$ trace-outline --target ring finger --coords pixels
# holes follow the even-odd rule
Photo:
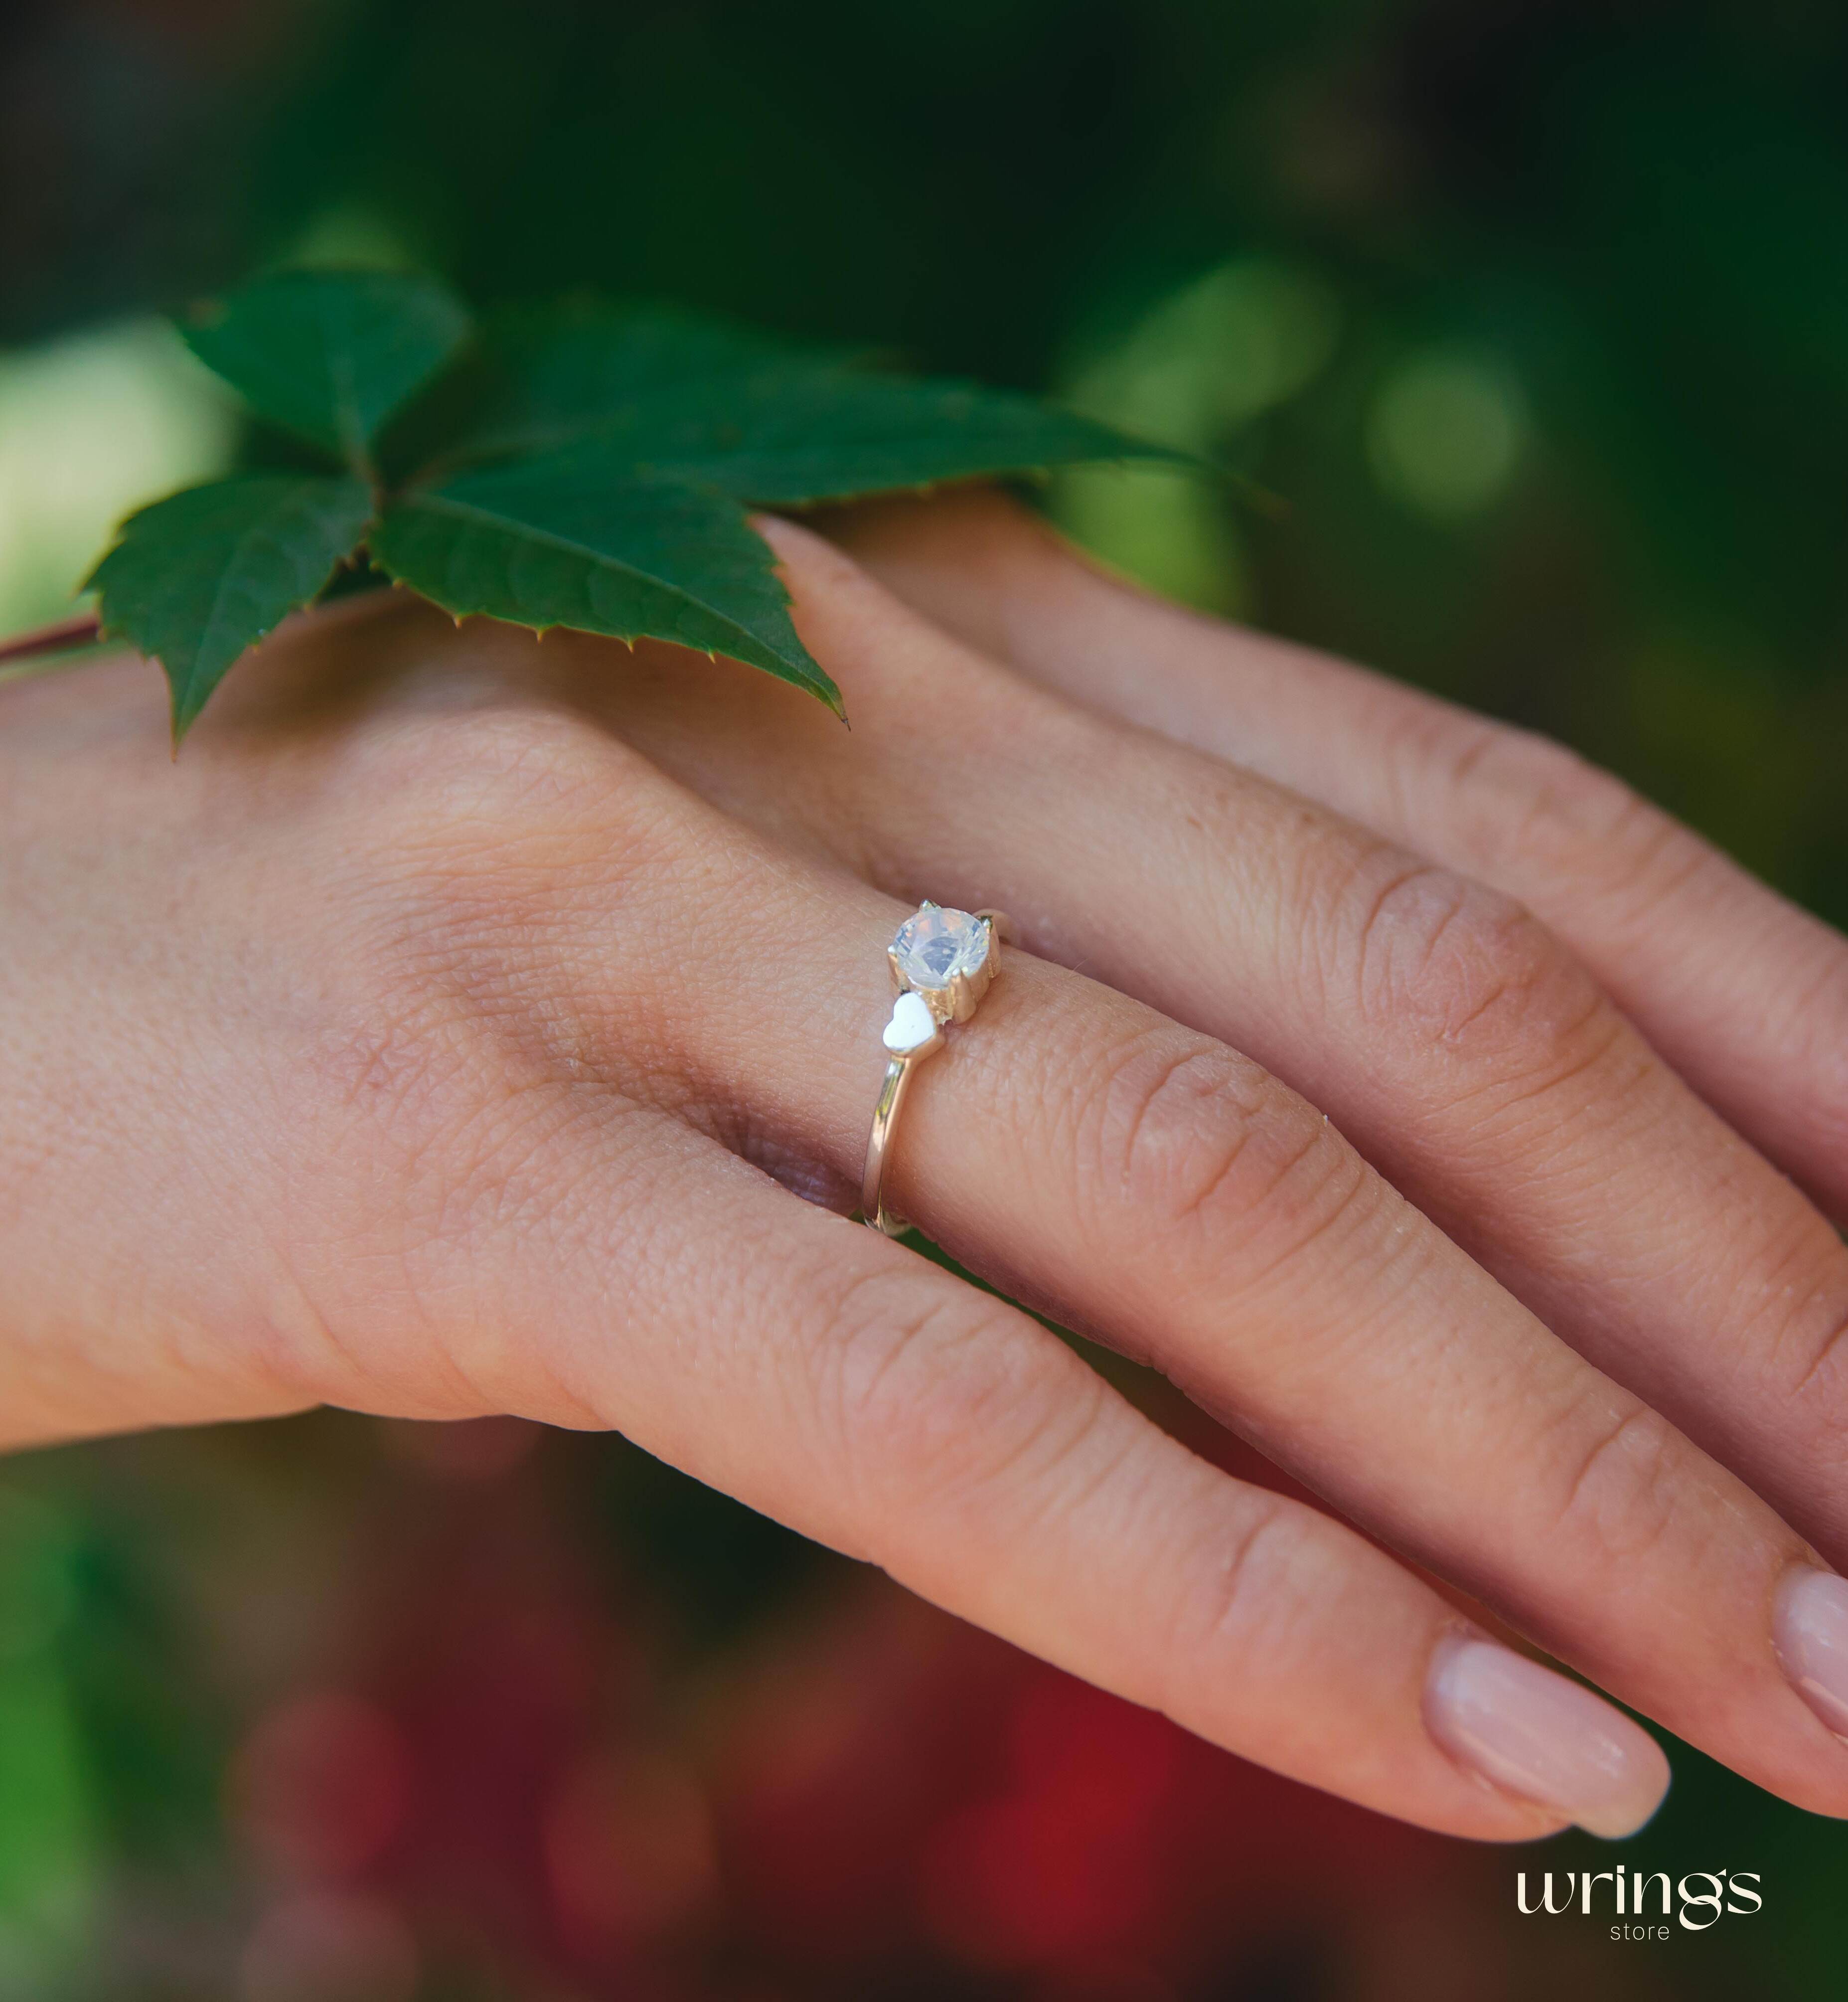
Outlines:
[[[1848,1394],[1836,1334],[1848,1320],[1848,1250],[1822,1217],[1654,1056],[1581,968],[1517,906],[1257,777],[1076,710],[973,655],[902,609],[838,553],[786,525],[768,524],[794,579],[807,637],[849,690],[853,734],[776,686],[725,665],[646,655],[612,691],[621,727],[683,777],[779,835],[818,842],[864,876],[904,895],[1006,904],[1037,947],[1251,1055],[1329,1113],[1373,1164],[1579,1350],[1725,1461],[1825,1549],[1848,1551],[1848,1497],[1838,1448]]]
[[[1848,1751],[1830,1737],[1780,1670],[1772,1633],[1780,1593],[1816,1561],[1763,1505],[1653,1414],[1571,1353],[1362,1163],[1316,1113],[1229,1049],[1079,976],[1020,955],[908,1114],[896,1163],[895,1203],[975,1269],[1160,1366],[1376,1530],[1494,1605],[1557,1654],[1769,1787],[1824,1812],[1848,1812]],[[892,904],[861,884],[755,840],[688,795],[616,776],[605,821],[586,827],[586,851],[622,872],[619,910],[592,868],[545,939],[521,940],[582,1052],[652,1053],[650,1067],[627,1079],[804,1186],[825,1177],[842,1201],[856,1185],[874,1085]],[[549,661],[608,671],[608,650],[548,649]],[[680,919],[695,880],[702,922],[689,936]],[[481,864],[499,884],[505,856]]]
[[[1100,573],[999,494],[977,491],[919,504],[876,503],[835,522],[854,552],[904,598],[950,630],[1075,701],[1265,774],[1429,856],[1515,895],[1557,930],[1679,1074],[1839,1219],[1848,1219],[1848,950],[1839,933],[1787,902],[1670,816],[1556,743],[1476,715],[1383,676],[1258,632],[1229,627],[1145,595]]]

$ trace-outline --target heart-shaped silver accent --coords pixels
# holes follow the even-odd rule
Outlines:
[[[883,1031],[883,1041],[887,1051],[898,1056],[915,1055],[940,1042],[942,1031],[924,998],[916,992],[907,991],[897,996],[891,1019]]]

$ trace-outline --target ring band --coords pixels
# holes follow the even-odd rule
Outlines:
[[[942,1048],[946,1026],[970,1018],[997,971],[1002,940],[1012,931],[1009,919],[999,911],[962,912],[926,901],[899,928],[887,954],[898,997],[882,1037],[890,1061],[873,1113],[863,1173],[862,1220],[887,1236],[898,1236],[909,1226],[885,1209],[882,1191],[894,1128],[915,1067]]]

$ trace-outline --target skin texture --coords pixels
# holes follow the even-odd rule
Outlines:
[[[154,671],[121,661],[1,691],[0,1421],[8,1444],[335,1404],[434,1419],[510,1411],[563,1425],[605,1426],[1015,1641],[1275,1769],[1436,1828],[1487,1840],[1637,1825],[1666,1777],[1644,1734],[1587,1693],[1491,1648],[1396,1549],[1628,1704],[1806,1808],[1848,1814],[1848,1748],[1826,1728],[1835,1588],[1791,1586],[1848,1558],[1848,1482],[1840,1471],[1848,1250],[1782,1167],[1831,1205],[1848,1185],[1839,1061],[1848,949],[1606,780],[1542,746],[1347,669],[1158,606],[1089,570],[1000,500],[982,495],[835,522],[839,546],[769,521],[808,644],[846,691],[851,733],[794,690],[726,661],[443,619],[403,599],[302,622],[242,666],[174,763]],[[891,931],[923,895],[1012,911],[1025,944],[912,1093],[892,1168],[895,1206],[1009,1296],[1156,1366],[1328,1501],[1330,1513],[1227,1477],[1168,1439],[1033,1319],[847,1221],[880,1072]]]

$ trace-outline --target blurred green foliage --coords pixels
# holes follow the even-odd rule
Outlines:
[[[1063,477],[1045,504],[1104,556],[1170,591],[1342,651],[1571,741],[1639,783],[1813,908],[1848,919],[1848,11],[1827,0],[949,0],[906,8],[721,0],[42,0],[9,9],[0,44],[0,338],[67,344],[0,362],[0,521],[24,523],[59,454],[5,459],[82,326],[176,304],[266,260],[426,260],[490,304],[583,288],[678,302],[997,382],[1060,392],[1095,414],[1233,459],[1277,504],[1255,508],[1152,470]],[[377,1625],[353,1552],[406,1504],[377,1428],[333,1419],[255,1434],[262,1448],[166,1439],[23,1462],[0,1500],[0,1995],[283,1995],[284,1920],[239,1947],[272,1881],[217,1803],[231,1749],[294,1679],[360,1672],[323,1638]],[[1767,1910],[1749,1935],[1568,1952],[1512,1927],[1511,1858],[1403,1864],[1410,1930],[1380,1929],[1375,1866],[1328,1863],[1334,1902],[1305,1930],[1226,1938],[1174,1986],[1067,1987],[940,1959],[908,1987],[873,1944],[811,1965],[747,1953],[745,1919],[720,1915],[696,1981],[639,1987],[588,1952],[520,1980],[438,1941],[426,1994],[1170,1996],[1836,1996],[1848,1973],[1844,1839],[1680,1751],[1670,1806],[1637,1848],[1641,1868],[1762,1869]],[[859,1589],[852,1573],[608,1442],[546,1445],[531,1521],[598,1580],[589,1599],[679,1682],[727,1677],[778,1623]],[[187,397],[189,475],[220,462],[225,419],[189,383],[157,399],[148,435]],[[117,382],[132,329],[71,381]],[[348,1910],[347,1939],[386,1934]]]
[[[1255,518],[1160,475],[1086,476],[1052,497],[1073,530],[1137,573],[1560,733],[1636,776],[1815,905],[1848,913],[1839,743],[1848,370],[1847,16],[1821,0],[1411,4],[1411,0],[949,0],[925,8],[763,8],[745,0],[298,0],[263,7],[227,0],[16,9],[0,112],[0,330],[25,339],[87,317],[169,303],[282,256],[427,258],[488,303],[578,285],[710,307],[807,336],[887,347],[921,366],[1066,392],[1088,408],[1227,450],[1287,504]]]

